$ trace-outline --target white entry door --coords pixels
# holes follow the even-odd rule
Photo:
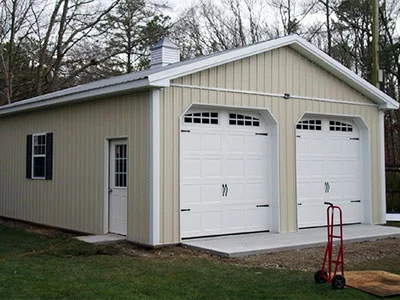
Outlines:
[[[203,111],[186,114],[183,120],[181,129],[181,237],[183,238],[269,230],[271,222],[271,187],[270,140],[266,127],[259,114],[249,114],[224,111]]]
[[[110,163],[109,182],[110,186],[109,193],[109,231],[116,234],[127,235],[127,167],[128,165],[127,144],[126,140],[112,140],[110,143]]]
[[[363,222],[364,210],[362,199],[362,185],[361,146],[358,128],[349,121],[340,121],[333,119],[323,119],[315,118],[303,120],[297,124],[296,136],[297,182],[298,226],[300,228],[326,225],[326,212],[327,206],[323,202],[329,202],[342,207],[343,217],[343,223],[347,224]]]

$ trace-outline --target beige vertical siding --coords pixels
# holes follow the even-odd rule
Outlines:
[[[377,107],[294,99],[285,100],[281,97],[274,97],[246,94],[224,91],[213,91],[183,87],[171,87],[163,90],[161,102],[161,212],[160,229],[161,243],[179,242],[179,116],[193,103],[199,103],[219,105],[268,108],[279,124],[280,170],[280,221],[281,231],[297,231],[295,136],[295,124],[305,112],[312,112],[326,114],[354,115],[361,116],[366,122],[370,130],[372,179],[371,177],[373,222],[377,223],[381,221],[379,165],[379,128]],[[198,73],[173,80],[175,84],[282,94],[287,93],[299,96],[324,98],[361,103],[371,103],[368,99],[338,79],[332,76],[290,48],[282,48],[276,50],[220,66]]]
[[[128,239],[145,244],[149,242],[149,180],[149,94],[144,92],[129,95],[65,106],[0,118],[0,139],[2,143],[0,159],[0,215],[90,233],[102,234],[104,227],[104,175],[107,170],[104,163],[105,147],[105,139],[115,137],[127,137],[129,146],[128,221]],[[26,136],[32,133],[54,132],[53,180],[31,180],[25,178]]]

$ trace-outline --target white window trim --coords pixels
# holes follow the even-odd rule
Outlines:
[[[32,153],[31,172],[31,178],[34,179],[41,180],[45,180],[46,178],[46,158],[47,142],[46,133],[38,133],[36,134],[32,134],[32,146],[31,144],[32,149]],[[38,157],[44,157],[45,161],[44,160],[45,166],[44,164],[45,171],[44,169],[45,174],[44,177],[35,177],[34,174],[34,159]],[[39,155],[34,153],[34,149],[35,139],[36,136],[44,136],[45,138],[45,154],[39,154]]]

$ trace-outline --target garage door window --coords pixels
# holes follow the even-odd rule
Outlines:
[[[298,123],[296,127],[297,129],[306,130],[310,130],[321,131],[322,129],[322,121],[320,120],[303,120],[299,122]]]
[[[229,125],[248,126],[258,127],[260,126],[260,122],[259,119],[251,116],[241,114],[231,113],[229,115]]]
[[[352,132],[353,130],[353,126],[350,124],[348,124],[336,121],[329,121],[329,126],[330,131],[335,131],[348,132]]]
[[[195,113],[185,114],[184,118],[184,122],[186,123],[201,124],[213,124],[217,125],[218,123],[218,113],[216,112],[197,112],[199,113]]]

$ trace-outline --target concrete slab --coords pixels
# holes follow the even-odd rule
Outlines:
[[[302,229],[297,232],[283,233],[261,233],[237,235],[185,240],[181,243],[186,246],[207,251],[220,256],[229,257],[241,257],[279,251],[313,247],[326,245],[327,237],[327,228],[314,228],[310,229]],[[400,237],[400,228],[394,227],[375,225],[367,225],[360,224],[356,225],[347,225],[343,227],[343,235],[345,243],[376,240],[391,237]]]
[[[126,240],[126,236],[123,236],[115,234],[107,234],[105,235],[92,235],[76,237],[76,239],[77,239],[81,241],[93,244],[107,244],[120,242]]]

